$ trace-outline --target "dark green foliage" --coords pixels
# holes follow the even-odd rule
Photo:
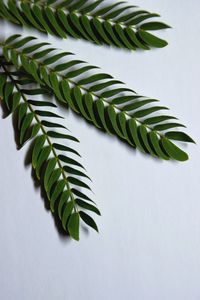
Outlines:
[[[160,15],[139,9],[137,6],[129,5],[123,1],[112,4],[108,4],[106,0],[89,1],[87,0],[57,1],[9,0],[5,2],[0,0],[0,15],[14,23],[36,28],[38,30],[52,35],[56,35],[62,38],[67,38],[67,36],[71,36],[77,39],[84,39],[97,44],[104,44],[121,48],[126,48],[130,50],[134,50],[139,47],[147,51],[151,47],[165,47],[168,43],[146,31],[159,30],[169,28],[169,26],[161,22],[153,21],[148,21]]]
[[[79,240],[80,220],[98,232],[96,223],[87,212],[92,212],[101,215],[94,202],[83,190],[90,190],[90,186],[84,180],[90,180],[79,161],[80,155],[74,148],[73,144],[78,141],[60,121],[62,117],[55,112],[56,105],[48,99],[53,95],[61,102],[99,129],[116,136],[134,148],[152,156],[166,160],[172,159],[185,162],[189,156],[172,141],[195,143],[187,134],[178,129],[186,126],[178,122],[176,118],[163,112],[169,109],[158,104],[158,100],[142,96],[131,89],[126,87],[123,82],[114,79],[111,75],[99,72],[97,67],[76,59],[71,52],[59,52],[48,43],[39,41],[33,36],[23,37],[16,33],[1,44],[2,54],[0,58],[0,97],[9,112],[17,116],[17,125],[19,133],[19,142],[22,147],[28,141],[34,142],[31,148],[32,158],[32,165],[36,176],[45,192],[52,213],[59,218],[63,228],[74,240]],[[141,49],[148,50],[152,47],[162,48],[168,43],[154,35],[153,31],[169,28],[165,23],[154,21],[158,14],[152,13],[121,1],[111,4],[103,0],[0,0],[0,16],[18,25],[32,27],[42,32],[65,38],[69,36],[78,39],[83,39],[99,45],[107,45],[132,50]],[[42,95],[45,99],[37,100]]]
[[[23,67],[38,83],[51,90],[56,96],[58,100],[67,104],[74,111],[80,114],[88,121],[109,133],[117,135],[121,139],[145,153],[167,160],[171,158],[177,160],[183,161],[188,159],[187,154],[174,145],[173,152],[171,149],[173,143],[164,142],[162,141],[174,140],[188,142],[194,142],[189,136],[176,129],[185,126],[177,122],[171,122],[177,118],[163,114],[168,108],[157,104],[158,100],[145,97],[138,95],[131,89],[125,87],[124,84],[107,74],[101,73],[90,74],[93,68],[81,60],[71,59],[71,53],[66,52],[62,53],[53,52],[50,47],[29,39],[15,36],[5,41],[3,48],[3,52],[6,59],[14,64],[17,69]],[[40,53],[44,53],[41,57]],[[159,111],[160,115],[156,115]]]
[[[53,214],[58,215],[64,229],[67,230],[72,238],[79,240],[79,220],[80,216],[79,208],[94,212],[100,216],[100,213],[96,206],[89,203],[90,199],[82,192],[78,192],[79,188],[84,189],[91,189],[83,180],[89,178],[85,173],[83,166],[78,161],[79,155],[77,151],[65,144],[79,141],[70,134],[66,133],[67,129],[63,126],[57,123],[52,122],[51,119],[60,118],[60,116],[49,110],[49,106],[55,108],[55,104],[48,101],[35,99],[33,100],[29,99],[30,94],[47,96],[48,90],[31,87],[26,83],[32,81],[31,77],[20,70],[17,72],[10,69],[6,64],[3,58],[1,58],[0,93],[1,98],[10,113],[16,113],[19,133],[19,142],[22,147],[28,140],[32,140],[33,144],[32,153],[32,166],[38,179],[43,187],[49,200],[50,208]],[[66,140],[64,144],[53,141],[61,138]],[[77,189],[77,193],[72,191],[74,186]],[[62,132],[57,131],[58,127]],[[75,156],[72,159],[71,155]]]

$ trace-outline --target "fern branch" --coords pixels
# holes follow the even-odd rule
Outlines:
[[[35,170],[37,177],[44,186],[48,198],[50,202],[50,207],[53,214],[57,213],[62,223],[64,229],[68,231],[71,237],[77,240],[79,239],[79,221],[80,217],[87,224],[97,230],[98,230],[94,220],[80,209],[81,208],[100,214],[99,210],[92,204],[87,202],[91,200],[83,193],[79,192],[79,187],[90,189],[87,184],[77,178],[77,176],[87,178],[89,177],[83,172],[78,169],[83,169],[82,165],[70,157],[69,153],[73,153],[77,156],[79,154],[72,148],[52,142],[52,138],[62,138],[68,140],[79,141],[72,136],[54,131],[48,131],[48,128],[63,128],[66,130],[62,125],[41,119],[41,117],[49,118],[52,117],[60,118],[60,116],[46,110],[36,110],[35,107],[55,107],[55,105],[46,101],[31,100],[26,97],[29,95],[46,94],[49,90],[41,89],[26,89],[27,84],[33,83],[31,77],[21,71],[11,71],[9,66],[1,59],[1,67],[3,71],[0,76],[0,95],[7,107],[9,111],[13,113],[17,111],[19,131],[20,133],[20,144],[24,144],[28,139],[34,139],[34,146],[32,152],[32,165]],[[65,154],[57,154],[57,150]]]
[[[33,27],[40,31],[44,32],[64,38],[68,36],[78,39],[84,39],[97,44],[104,44],[116,47],[132,50],[139,48],[147,50],[151,47],[166,47],[167,42],[148,32],[148,31],[165,29],[171,27],[161,22],[153,21],[148,20],[159,16],[158,14],[147,12],[149,11],[138,9],[135,5],[130,5],[123,1],[112,4],[108,4],[103,0],[99,0],[88,2],[88,0],[52,1],[41,1],[19,0],[21,1],[8,0],[6,5],[3,0],[0,0],[0,16],[7,19],[12,22],[24,26]]]
[[[167,115],[155,115],[151,116],[153,113],[168,109],[162,106],[152,106],[151,104],[159,100],[143,97],[137,94],[132,90],[125,87],[122,82],[114,80],[109,74],[99,73],[92,75],[88,75],[88,71],[96,67],[85,64],[85,62],[78,60],[69,60],[65,62],[58,63],[59,59],[69,57],[72,53],[67,52],[59,53],[54,53],[52,48],[44,46],[43,43],[29,43],[35,39],[31,37],[26,38],[22,38],[18,35],[13,35],[4,42],[3,53],[7,60],[15,64],[16,68],[23,67],[26,71],[33,76],[35,80],[41,84],[48,86],[54,93],[58,100],[68,104],[71,109],[80,114],[86,119],[97,127],[105,130],[109,133],[114,133],[132,146],[139,148],[142,152],[150,154],[155,157],[159,157],[167,160],[171,158],[176,160],[183,161],[188,159],[187,154],[175,145],[171,140],[187,142],[194,142],[190,137],[183,132],[175,130],[179,127],[186,127],[183,125],[172,120],[177,118]],[[50,52],[51,56],[47,56]]]

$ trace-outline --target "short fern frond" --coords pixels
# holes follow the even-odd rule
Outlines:
[[[52,213],[58,215],[64,228],[72,238],[79,240],[79,220],[80,218],[88,225],[98,231],[97,227],[94,221],[91,217],[81,210],[91,211],[99,215],[101,214],[91,199],[84,193],[79,190],[80,188],[90,190],[90,187],[83,180],[89,178],[85,173],[83,166],[78,161],[79,153],[65,143],[68,142],[78,142],[76,138],[68,133],[65,127],[57,121],[53,122],[52,120],[62,118],[51,109],[55,109],[56,105],[51,102],[34,99],[39,95],[47,96],[50,92],[48,88],[30,87],[35,83],[32,76],[20,69],[16,71],[1,58],[0,91],[0,96],[10,113],[15,113],[17,118],[20,146],[29,140],[33,140],[32,157],[32,166],[38,179],[43,186],[47,197],[49,201]]]
[[[9,0],[6,5],[3,0],[0,0],[0,15],[10,21],[23,26],[31,26],[41,31],[64,38],[71,36],[77,39],[84,39],[97,44],[104,44],[116,47],[132,50],[139,48],[147,50],[153,47],[165,47],[168,43],[147,31],[158,30],[169,28],[165,23],[154,21],[148,21],[160,15],[149,12],[148,11],[139,9],[135,5],[130,5],[123,1],[112,4],[108,4],[103,0],[99,0],[88,2],[88,0],[52,1],[35,1],[27,0],[28,1],[19,0],[21,1]]]
[[[134,147],[136,147],[145,153],[167,160],[171,158],[176,160],[183,161],[188,160],[188,155],[174,144],[171,140],[186,142],[194,142],[186,133],[177,130],[177,128],[185,126],[175,121],[175,117],[161,113],[158,116],[157,112],[161,112],[169,108],[158,105],[151,105],[158,102],[158,100],[141,96],[137,94],[131,89],[126,88],[123,83],[104,73],[88,73],[96,67],[88,65],[82,61],[74,59],[59,62],[60,59],[70,57],[71,53],[67,52],[62,53],[58,53],[40,43],[30,42],[31,38],[22,38],[18,36],[12,36],[4,43],[3,52],[6,59],[14,64],[17,69],[22,66],[37,82],[50,89],[56,96],[58,100],[69,105],[71,109],[80,114],[87,120],[92,123],[97,127],[114,134]],[[47,55],[51,53],[50,57]]]

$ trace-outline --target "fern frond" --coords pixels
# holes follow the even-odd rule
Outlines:
[[[130,5],[124,1],[117,2],[113,4],[107,4],[105,0],[87,1],[89,0],[38,1],[8,0],[6,4],[0,0],[0,16],[19,25],[33,27],[40,31],[63,38],[67,38],[67,36],[71,36],[77,39],[84,39],[97,44],[104,44],[121,48],[126,48],[132,50],[139,48],[147,50],[154,46],[159,48],[167,46],[167,42],[148,32],[148,31],[165,29],[171,27],[161,22],[151,21],[152,18],[160,16],[157,14],[148,12],[148,11],[139,9],[138,6]]]
[[[20,144],[22,145],[29,140],[33,141],[32,156],[32,166],[38,179],[41,183],[49,200],[51,212],[59,217],[63,227],[73,239],[79,240],[79,222],[80,218],[88,225],[98,231],[97,226],[92,218],[81,210],[91,211],[99,215],[101,214],[91,199],[84,193],[79,190],[81,188],[89,190],[91,189],[83,180],[89,178],[85,173],[84,168],[78,161],[79,153],[62,141],[77,142],[78,140],[73,136],[67,133],[67,129],[57,121],[56,123],[51,120],[58,119],[61,117],[51,110],[57,106],[51,102],[34,99],[39,95],[45,96],[49,94],[48,88],[39,88],[33,87],[34,82],[33,78],[21,69],[17,71],[10,66],[1,58],[0,66],[2,71],[0,74],[0,96],[10,113],[15,113],[17,117]]]
[[[136,147],[145,153],[167,160],[171,158],[176,160],[183,161],[188,160],[188,155],[173,143],[172,140],[187,142],[194,142],[185,132],[177,131],[177,127],[186,127],[175,121],[175,117],[161,113],[160,116],[154,113],[169,109],[159,105],[152,106],[152,103],[157,103],[158,100],[145,97],[136,94],[133,90],[126,88],[122,82],[115,80],[112,76],[102,73],[88,74],[88,70],[95,68],[82,61],[74,59],[59,63],[59,59],[64,57],[67,58],[72,54],[68,52],[60,53],[54,52],[54,49],[47,47],[40,43],[30,43],[31,37],[23,38],[16,35],[6,40],[3,47],[3,52],[6,59],[14,64],[18,68],[22,67],[38,82],[51,89],[56,96],[58,100],[68,104],[71,109],[80,114],[87,120],[92,123],[97,127],[116,135],[134,147]],[[52,55],[48,56],[49,52]]]

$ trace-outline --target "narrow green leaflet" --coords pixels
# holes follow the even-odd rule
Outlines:
[[[72,216],[69,217],[68,228],[67,226],[70,236],[72,237],[76,240],[78,241],[79,239],[79,226],[80,218],[78,213],[76,212],[70,215]]]
[[[79,212],[81,213],[79,213],[82,220],[89,226],[98,232],[98,228],[95,222],[89,215],[82,211]]]

